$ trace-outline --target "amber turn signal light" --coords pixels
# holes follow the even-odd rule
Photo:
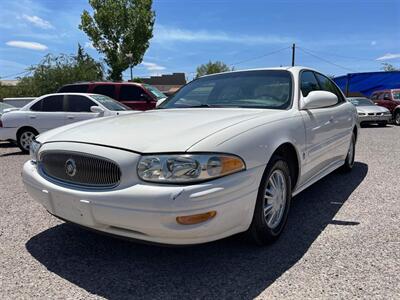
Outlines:
[[[216,216],[217,212],[215,211],[211,211],[204,213],[200,214],[185,216],[180,216],[176,217],[177,224],[178,223],[184,225],[191,225],[196,224],[207,221],[207,220],[211,219]]]

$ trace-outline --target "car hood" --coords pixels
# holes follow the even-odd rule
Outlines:
[[[69,141],[98,144],[127,149],[139,152],[174,152],[185,151],[198,142],[220,131],[258,117],[277,114],[277,110],[225,108],[212,109],[208,108],[195,108],[193,109],[163,109],[98,119],[76,123],[45,132],[38,137],[39,142]]]
[[[380,106],[375,105],[371,105],[369,106],[357,106],[356,108],[358,113],[381,113],[389,111],[387,108]]]

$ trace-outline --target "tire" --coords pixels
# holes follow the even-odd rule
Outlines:
[[[395,112],[394,115],[394,121],[395,125],[400,126],[400,110],[399,110]]]
[[[345,161],[344,165],[341,168],[342,171],[346,172],[350,172],[352,169],[354,165],[355,153],[355,147],[356,141],[354,132],[353,131],[351,138],[351,140],[349,148]]]
[[[37,134],[37,133],[34,129],[28,128],[26,129],[24,129],[18,133],[17,140],[17,145],[21,150],[24,153],[29,153],[29,150],[30,144],[32,140]]]
[[[252,241],[259,245],[267,245],[278,239],[283,230],[286,223],[291,201],[291,178],[288,163],[282,158],[278,156],[273,156],[266,169],[263,174],[258,193],[252,222],[247,233]],[[277,190],[273,191],[272,185],[275,181],[276,186],[281,187]]]
[[[382,127],[386,127],[387,123],[386,121],[382,122],[378,122],[378,126]]]

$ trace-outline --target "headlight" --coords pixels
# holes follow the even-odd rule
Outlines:
[[[31,161],[35,163],[38,161],[38,153],[41,146],[41,144],[34,139],[33,139],[30,145],[29,152],[30,150]]]
[[[182,154],[180,155],[146,155],[141,158],[138,165],[138,175],[142,180],[147,181],[165,183],[188,183],[202,181],[220,177],[244,170],[245,169],[245,165],[242,159],[234,155],[222,154]]]
[[[391,115],[391,112],[389,111],[385,111],[384,114],[387,115]]]

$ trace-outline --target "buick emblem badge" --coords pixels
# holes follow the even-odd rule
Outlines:
[[[77,171],[75,160],[74,160],[71,158],[67,160],[65,164],[65,171],[67,175],[71,177],[75,176],[75,175]]]

